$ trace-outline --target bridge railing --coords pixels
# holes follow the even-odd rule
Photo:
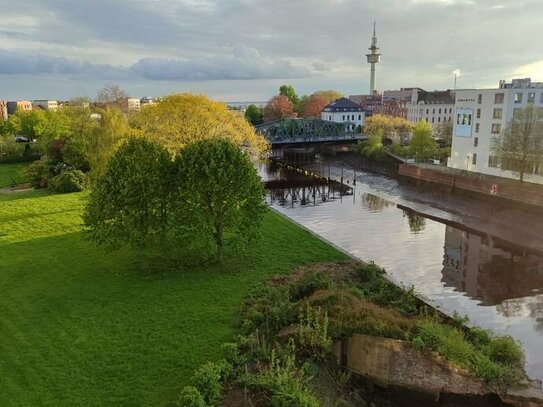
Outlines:
[[[362,135],[359,131],[359,127],[356,123],[350,122],[339,123],[316,119],[286,119],[255,126],[256,131],[273,143],[290,142],[306,142],[315,141],[334,140],[361,139]]]

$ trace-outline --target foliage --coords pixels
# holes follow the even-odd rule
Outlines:
[[[445,147],[451,147],[452,142],[452,138],[453,126],[452,122],[442,122],[437,126],[436,133],[436,138],[440,140],[442,146]]]
[[[406,157],[408,154],[407,148],[397,143],[392,143],[388,148],[390,152],[397,155],[401,157]]]
[[[245,244],[255,238],[266,209],[263,199],[264,193],[262,184],[255,168],[245,153],[227,139],[197,141],[182,149],[175,161],[177,186],[176,197],[181,204],[175,214],[177,231],[195,243],[205,247],[214,246],[217,261],[222,261],[225,236]]]
[[[129,126],[126,116],[117,108],[108,107],[104,110],[100,111],[100,118],[97,123],[89,127],[81,133],[81,137],[77,137],[72,142],[82,147],[83,151],[83,155],[90,168],[88,176],[89,180],[89,186],[93,189],[97,188],[98,181],[105,172],[109,161],[112,155],[116,152],[119,147],[132,133]]]
[[[315,92],[312,94],[325,97],[329,102],[330,103],[339,99],[344,96],[341,92],[334,90],[320,90]]]
[[[332,346],[332,341],[328,333],[329,318],[326,310],[323,310],[319,307],[312,307],[306,304],[306,307],[301,310],[299,317],[299,336],[298,338],[300,346],[310,352],[310,355],[323,359],[331,352]]]
[[[62,110],[56,111],[30,110],[31,111],[17,110],[14,114],[9,116],[8,122],[3,127],[6,135],[14,136],[17,135],[25,137],[31,140],[35,140],[44,145],[48,145],[54,140],[69,136],[69,118]]]
[[[193,386],[185,386],[180,394],[179,401],[179,407],[209,407],[206,403],[204,398],[197,388]]]
[[[245,112],[245,118],[253,125],[258,125],[262,123],[263,123],[263,113],[261,108],[253,104],[250,104],[247,108]]]
[[[127,244],[133,247],[143,247],[163,243],[166,237],[170,200],[170,177],[171,160],[167,151],[155,143],[143,138],[130,138],[127,143],[121,146],[110,160],[105,173],[91,193],[84,215],[84,220],[90,239],[95,243],[111,247],[116,247]]]
[[[25,146],[26,144],[21,143],[17,143],[11,136],[0,137],[0,163],[12,163],[21,162],[24,160]]]
[[[304,274],[301,278],[292,283],[289,288],[290,298],[295,301],[308,296],[320,289],[330,288],[332,282],[329,275],[323,272],[309,272]]]
[[[309,96],[305,104],[303,115],[304,117],[308,117],[321,118],[321,112],[324,107],[330,103],[329,99],[322,95],[314,94]]]
[[[226,104],[213,101],[206,96],[185,93],[181,94],[174,94],[161,99],[157,104],[143,109],[131,119],[132,126],[137,130],[160,143],[172,153],[176,153],[189,144],[196,141],[221,138],[225,138],[240,147],[248,147],[253,152],[260,154],[266,151],[268,147],[267,143],[263,138],[256,134],[253,127],[242,117],[227,108]]]
[[[42,160],[38,160],[32,163],[26,168],[24,173],[26,178],[30,183],[33,188],[46,188],[52,175],[51,163],[43,159]]]
[[[393,140],[395,139],[400,142],[404,141],[413,128],[412,124],[405,119],[401,118],[376,114],[367,118],[364,125],[364,133],[371,137],[380,134],[382,139],[389,139]]]
[[[23,183],[27,181],[25,174],[24,176],[25,168],[29,165],[26,163],[11,163],[9,164],[0,164],[0,188],[17,185]]]
[[[541,108],[535,108],[533,104],[529,104],[528,106],[515,112],[511,120],[501,135],[493,138],[491,150],[498,158],[501,163],[502,170],[510,170],[519,176],[519,180],[523,182],[525,177],[531,173],[534,167],[540,165],[543,161],[543,114],[540,113]]]
[[[207,405],[215,405],[221,399],[222,384],[229,374],[232,368],[225,360],[216,363],[214,362],[208,362],[198,368],[191,379],[193,386],[199,391]]]
[[[86,176],[82,171],[78,170],[67,170],[69,171],[64,171],[50,179],[50,187],[56,192],[63,193],[80,192],[86,189]]]
[[[279,95],[286,96],[294,108],[296,107],[299,101],[299,98],[293,86],[285,84],[279,87]]]
[[[383,161],[387,160],[387,156],[385,147],[383,145],[382,131],[378,129],[377,133],[370,135],[367,140],[360,142],[357,147],[359,153],[369,158],[371,158],[377,161]]]
[[[424,121],[419,121],[413,131],[413,135],[409,143],[408,150],[409,154],[416,157],[417,161],[421,162],[425,161],[436,153],[436,142],[432,136],[432,129],[431,125]]]
[[[262,368],[261,372],[250,380],[250,384],[259,388],[264,388],[272,393],[270,402],[272,407],[319,407],[321,404],[307,385],[307,379],[304,375],[304,372],[296,366],[295,349],[293,342],[290,342],[283,357],[279,357],[275,349],[271,351],[269,366]]]
[[[293,109],[293,105],[290,100],[286,96],[282,95],[278,95],[271,98],[265,106],[263,110],[263,118],[264,122],[269,122],[273,121],[280,120],[287,118],[296,117]]]
[[[519,343],[509,336],[495,337],[487,344],[486,352],[491,360],[497,363],[512,365],[518,365],[522,363],[524,356]]]

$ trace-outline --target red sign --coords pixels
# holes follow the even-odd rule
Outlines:
[[[490,192],[492,195],[496,195],[498,191],[498,187],[497,184],[492,184],[492,186]]]

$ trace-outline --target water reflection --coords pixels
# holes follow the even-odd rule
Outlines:
[[[367,209],[368,211],[376,213],[377,212],[381,212],[388,207],[395,206],[393,203],[376,195],[369,193],[363,193],[361,196],[362,200],[362,204],[363,208]]]
[[[463,292],[471,298],[479,300],[481,305],[497,305],[511,299],[535,295],[543,290],[543,261],[540,257],[526,253],[497,242],[490,236],[480,236],[448,226],[445,230],[445,236],[442,279],[446,287],[452,287]],[[515,315],[515,304],[509,303],[503,307],[505,316]]]
[[[426,219],[425,217],[421,215],[411,211],[403,210],[403,212],[404,216],[408,218],[408,221],[409,227],[412,233],[417,234],[423,232],[425,228],[426,223]]]

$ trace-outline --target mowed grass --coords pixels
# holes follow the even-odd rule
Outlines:
[[[16,184],[25,182],[25,178],[23,174],[22,175],[22,170],[30,164],[28,163],[15,163],[13,164],[0,164],[0,188],[8,187],[15,183]]]
[[[238,312],[244,296],[251,286],[271,275],[289,272],[293,267],[304,263],[345,259],[342,254],[273,212],[266,214],[261,239],[251,247],[249,255],[241,260],[233,253],[227,253],[224,266],[200,267],[174,272],[162,269],[160,262],[151,263],[129,250],[107,253],[86,241],[81,230],[81,215],[88,196],[84,193],[57,195],[41,191],[0,196],[0,406],[163,406],[175,401],[181,388],[188,384],[194,369],[204,362],[222,357],[220,345],[234,336]]]

